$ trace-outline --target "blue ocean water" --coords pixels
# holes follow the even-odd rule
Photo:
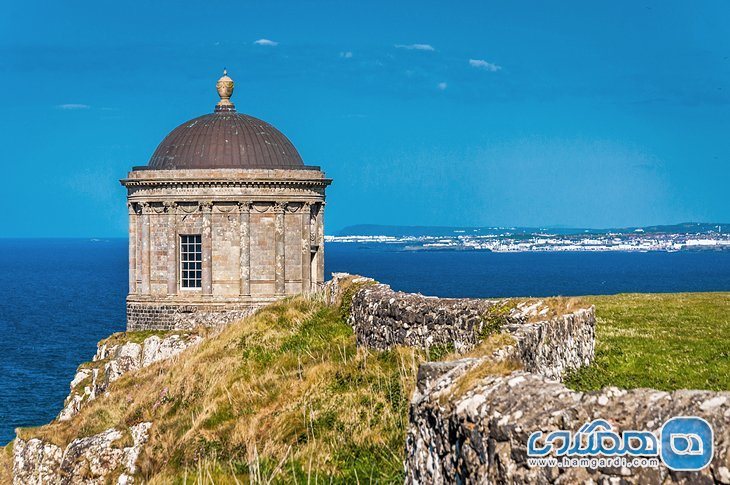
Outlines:
[[[14,427],[42,425],[53,419],[60,409],[76,367],[95,353],[97,341],[116,331],[124,330],[124,300],[127,290],[127,239],[93,240],[0,240],[0,266],[6,273],[0,281],[0,445],[14,438]],[[625,292],[730,291],[730,252],[628,253],[496,253],[465,251],[433,252],[404,251],[394,245],[329,243],[326,250],[326,273],[341,271],[367,275],[389,284],[395,289],[442,296],[484,297],[607,294]]]

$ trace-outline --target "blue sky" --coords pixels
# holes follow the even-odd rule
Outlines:
[[[126,227],[125,192],[118,182],[133,165],[145,164],[164,135],[185,120],[211,111],[217,99],[213,85],[225,65],[237,84],[233,100],[240,111],[262,118],[280,128],[296,145],[307,164],[320,165],[334,181],[328,192],[327,233],[358,223],[417,225],[553,225],[603,227],[699,221],[730,222],[730,5],[726,2],[293,2],[86,2],[3,2],[0,6],[0,88],[4,222],[0,236],[125,236]]]

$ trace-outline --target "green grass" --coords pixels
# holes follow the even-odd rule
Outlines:
[[[110,427],[123,428],[144,421],[154,421],[154,430],[139,459],[140,476],[147,483],[180,483],[199,477],[214,477],[200,482],[230,483],[236,480],[259,482],[278,481],[356,483],[361,480],[385,483],[403,483],[402,459],[410,397],[413,392],[418,365],[426,359],[424,350],[400,348],[384,351],[359,350],[343,309],[299,297],[272,304],[251,317],[231,325],[174,360],[158,363],[115,381],[107,394],[89,403],[73,420],[21,431],[21,437],[39,437],[63,447],[74,438],[93,435]]]
[[[596,390],[608,386],[627,388],[649,387],[662,390],[693,389],[730,390],[730,293],[712,293],[652,294],[627,294],[585,297],[586,301],[595,302],[597,318],[597,339],[595,363],[569,376],[565,383],[576,390]]]
[[[404,483],[402,463],[409,405],[418,366],[422,361],[455,357],[452,346],[432,347],[428,352],[404,347],[379,352],[355,347],[355,338],[346,318],[352,291],[346,294],[341,307],[329,307],[318,301],[294,298],[271,305],[243,321],[234,323],[175,359],[156,364],[114,381],[106,395],[88,404],[73,420],[21,431],[21,437],[37,437],[64,446],[74,438],[92,435],[115,425],[121,429],[143,421],[154,421],[153,431],[139,458],[140,479],[150,484],[263,482],[296,483]],[[706,293],[702,294],[630,295],[587,297],[581,300],[596,304],[598,320],[596,362],[568,378],[569,385],[577,389],[597,389],[609,385],[625,387],[730,389],[730,293]],[[508,373],[515,368],[506,362],[499,366],[485,365],[474,369],[461,380],[456,392],[463,392],[487,373]],[[491,355],[495,348],[509,343],[505,335],[484,335],[485,339],[470,355]],[[7,448],[0,456],[0,483],[9,476],[10,459]],[[571,299],[555,299],[555,311],[565,311],[575,304]],[[117,341],[141,339],[149,334],[115,335]]]

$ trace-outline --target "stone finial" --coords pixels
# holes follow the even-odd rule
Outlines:
[[[227,70],[224,69],[222,77],[216,82],[216,87],[220,100],[216,106],[216,111],[231,111],[235,110],[235,106],[231,103],[230,99],[234,90],[234,82],[227,74]]]

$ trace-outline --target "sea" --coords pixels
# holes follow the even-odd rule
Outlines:
[[[5,272],[0,281],[0,446],[13,439],[15,427],[39,426],[51,421],[60,410],[77,366],[94,355],[97,341],[125,328],[124,301],[127,290],[127,239],[0,239],[0,268]],[[669,292],[730,291],[730,251],[631,252],[539,252],[497,253],[478,251],[408,251],[397,245],[378,243],[328,243],[326,247],[325,273],[348,272],[370,276],[399,290],[446,297],[493,297],[609,294],[625,292]]]

